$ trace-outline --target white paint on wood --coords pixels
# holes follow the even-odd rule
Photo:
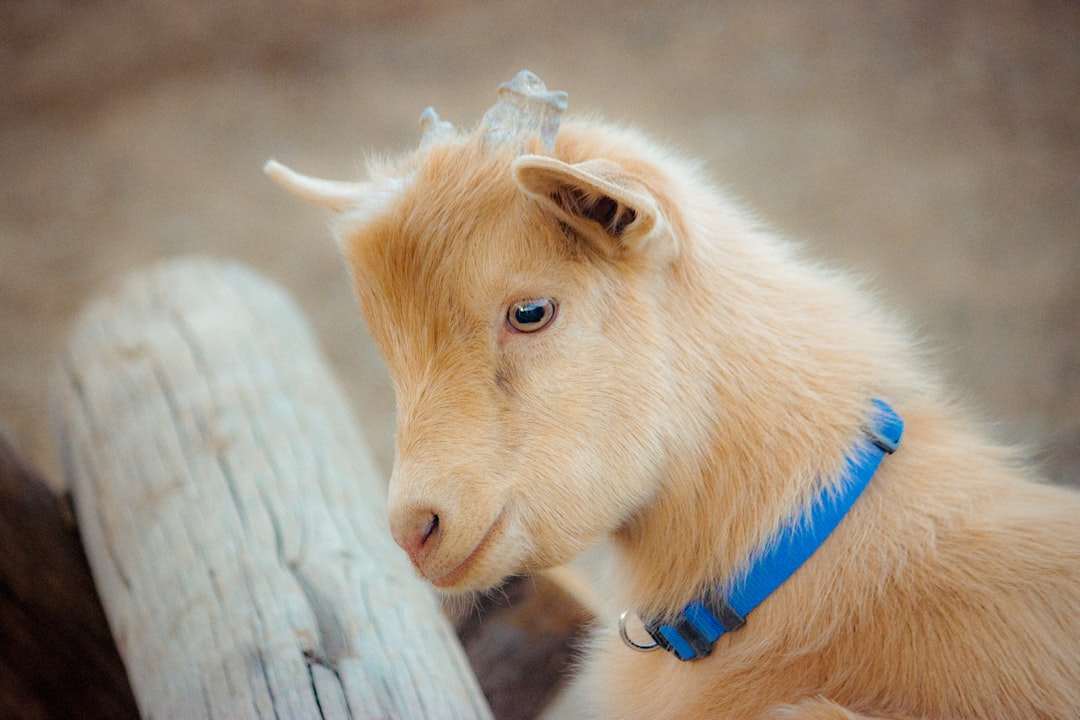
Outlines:
[[[238,265],[203,259],[173,261],[134,276],[92,303],[80,317],[54,379],[53,411],[82,535],[107,614],[143,715],[155,718],[345,718],[484,718],[490,715],[455,637],[429,588],[416,578],[404,554],[392,543],[385,519],[385,490],[343,394],[332,377],[299,310],[281,290]]]

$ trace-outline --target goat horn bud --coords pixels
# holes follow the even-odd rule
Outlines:
[[[272,159],[266,162],[263,168],[265,174],[287,190],[307,201],[320,205],[336,212],[340,212],[351,206],[356,205],[364,196],[365,186],[359,183],[336,181],[313,177],[301,174]]]
[[[530,137],[538,134],[547,155],[553,152],[561,118],[567,107],[567,93],[560,91],[548,91],[544,83],[534,74],[527,70],[522,70],[510,82],[504,83],[498,88],[499,100],[485,114],[482,120],[485,131],[484,145],[489,146],[510,142],[517,143],[524,151]]]
[[[423,111],[420,117],[419,121],[422,132],[422,136],[420,142],[420,147],[424,147],[438,140],[446,138],[454,134],[454,127],[450,122],[441,120],[434,108],[430,106]]]

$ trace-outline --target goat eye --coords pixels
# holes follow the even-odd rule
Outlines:
[[[531,300],[514,303],[508,310],[507,317],[507,322],[512,330],[523,333],[531,333],[539,331],[549,325],[556,315],[556,305],[553,300],[546,298],[545,299]]]

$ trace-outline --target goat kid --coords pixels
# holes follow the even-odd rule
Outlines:
[[[369,327],[389,368],[397,396],[396,458],[389,491],[390,528],[422,576],[449,592],[488,588],[510,574],[537,571],[567,562],[603,537],[611,538],[617,569],[613,603],[588,648],[575,685],[552,714],[610,718],[1080,718],[1080,494],[1041,483],[1010,449],[987,441],[972,418],[946,396],[898,323],[849,278],[800,257],[794,246],[764,230],[700,177],[697,169],[629,130],[585,119],[559,126],[566,99],[525,71],[500,89],[500,99],[472,133],[459,133],[428,109],[420,149],[397,159],[371,163],[364,182],[334,182],[300,175],[271,160],[266,172],[296,194],[329,208]],[[786,578],[744,618],[731,595],[796,528],[820,533]],[[890,406],[904,422],[902,444],[871,473],[864,493],[849,492],[855,466],[874,453],[865,428],[889,423]],[[640,653],[627,648],[613,620],[624,607],[641,617],[664,652]],[[640,625],[622,631],[635,645],[651,645]],[[830,520],[814,514],[835,501],[848,504]]]

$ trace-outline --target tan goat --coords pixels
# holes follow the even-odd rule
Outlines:
[[[636,133],[591,120],[558,125],[566,99],[524,72],[507,85],[474,133],[459,134],[429,110],[421,117],[426,134],[418,151],[372,165],[367,180],[349,184],[309,178],[269,162],[267,172],[295,193],[330,208],[365,317],[391,372],[398,400],[397,452],[390,488],[391,531],[425,578],[451,592],[486,588],[511,575],[563,564],[606,535],[614,548],[616,588],[569,695],[553,714],[608,718],[1080,718],[1080,494],[1041,483],[1013,452],[986,439],[973,419],[942,391],[899,323],[847,277],[801,258],[793,245],[763,230],[683,162]],[[624,607],[647,626],[615,622]],[[654,643],[673,652],[635,652]]]

